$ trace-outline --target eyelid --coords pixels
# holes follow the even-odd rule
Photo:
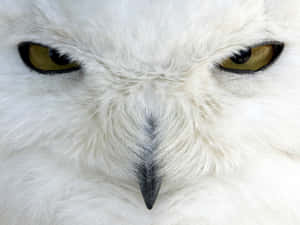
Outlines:
[[[229,72],[239,74],[252,74],[266,69],[274,63],[279,58],[281,54],[284,49],[285,45],[284,43],[279,41],[275,41],[271,40],[272,41],[265,41],[257,44],[251,45],[253,46],[248,46],[240,50],[246,49],[248,48],[253,49],[265,46],[272,46],[274,51],[274,54],[272,58],[269,63],[262,67],[257,70],[252,70],[248,69],[242,70],[244,69],[236,69],[224,68],[222,65],[222,63],[230,58],[233,54],[231,54],[231,56],[226,57],[222,62],[217,64],[216,67],[220,70],[227,72]]]
[[[259,42],[257,43],[249,46],[247,47],[254,48],[266,45],[281,45],[285,43],[275,40],[265,40],[267,41]]]
[[[70,60],[70,64],[75,63],[73,64],[77,64],[77,66],[72,68],[64,69],[50,70],[52,69],[46,70],[48,69],[43,69],[39,68],[32,63],[30,57],[29,52],[30,54],[30,47],[35,46],[40,46],[41,48],[45,48],[49,50],[53,50],[59,52],[58,49],[39,43],[31,42],[23,42],[18,45],[18,47],[19,53],[25,65],[29,67],[31,69],[41,74],[50,75],[60,74],[73,72],[81,69],[81,65],[78,62]],[[65,54],[70,58],[69,55]]]

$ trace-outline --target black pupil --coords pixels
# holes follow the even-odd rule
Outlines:
[[[60,55],[58,51],[53,49],[50,49],[49,52],[49,56],[53,61],[55,63],[62,66],[70,64],[71,62],[68,56],[66,55]]]
[[[242,50],[237,54],[234,55],[230,58],[234,63],[239,64],[243,64],[247,62],[250,58],[252,53],[251,48],[246,49],[248,50]]]

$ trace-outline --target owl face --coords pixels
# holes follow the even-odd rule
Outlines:
[[[210,177],[219,177],[242,171],[246,165],[260,160],[269,154],[298,154],[300,143],[298,136],[300,124],[299,55],[300,45],[299,12],[300,4],[297,0],[278,1],[248,0],[124,1],[88,0],[81,2],[52,0],[16,1],[2,1],[0,8],[0,56],[1,62],[0,75],[0,155],[2,159],[17,154],[42,154],[54,161],[82,168],[88,173],[97,176],[106,176],[115,182],[135,190],[141,189],[148,208],[152,208],[159,191],[162,196],[169,191],[202,181]]]

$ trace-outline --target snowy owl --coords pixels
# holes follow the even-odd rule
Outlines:
[[[84,0],[0,0],[0,194],[0,225],[300,225],[300,0]]]

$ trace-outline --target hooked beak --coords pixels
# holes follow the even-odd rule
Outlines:
[[[158,148],[157,131],[157,122],[152,114],[146,118],[146,125],[144,128],[145,137],[147,137],[146,141],[141,146],[140,162],[137,166],[136,169],[138,181],[143,198],[146,205],[150,211],[153,207],[159,194],[162,182],[162,177],[158,174],[159,168],[159,163],[156,158],[156,152]]]
[[[140,167],[139,166],[138,174],[138,178],[141,192],[143,196],[145,204],[150,211],[153,207],[155,203],[159,193],[161,187],[162,179],[162,178],[157,176],[156,167],[153,165],[150,166],[144,165]]]

